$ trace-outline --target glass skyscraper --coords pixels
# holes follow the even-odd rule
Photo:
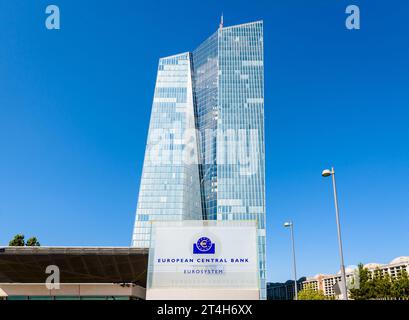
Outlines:
[[[135,224],[133,236],[133,246],[148,248],[150,243],[150,221],[189,220],[202,219],[200,187],[196,133],[196,124],[192,80],[192,61],[190,52],[160,59],[159,63],[151,116],[137,207]],[[187,153],[188,147],[191,153]]]
[[[261,298],[266,299],[265,236],[265,155],[264,132],[264,82],[263,27],[262,20],[229,27],[222,26],[193,52],[160,59],[138,202],[132,245],[139,247],[149,247],[149,220],[256,220],[258,224],[258,240]]]

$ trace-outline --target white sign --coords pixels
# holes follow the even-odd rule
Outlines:
[[[256,222],[252,221],[183,221],[179,222],[157,222],[152,224],[151,244],[148,271],[147,299],[259,299],[259,289]]]

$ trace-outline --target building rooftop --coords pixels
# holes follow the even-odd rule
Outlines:
[[[0,283],[43,283],[49,275],[45,273],[47,266],[52,265],[58,266],[60,270],[60,283],[134,283],[143,287],[146,287],[146,275],[148,260],[148,249],[144,249],[129,247],[0,247]]]
[[[391,264],[398,264],[409,263],[409,256],[402,256],[398,257],[394,259],[389,263]]]

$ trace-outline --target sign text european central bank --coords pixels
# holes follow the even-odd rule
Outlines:
[[[256,236],[256,221],[181,221],[179,222],[152,222],[152,245],[150,249],[149,257],[147,291],[147,299],[191,299],[195,298],[208,299],[258,299],[260,290],[258,260]],[[204,238],[211,239],[211,243],[216,249],[214,253],[202,254],[196,254],[191,245]],[[205,246],[210,245],[210,241],[206,242]]]

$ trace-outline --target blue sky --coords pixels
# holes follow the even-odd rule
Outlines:
[[[227,25],[263,19],[265,30],[265,98],[268,247],[268,280],[281,281],[291,278],[290,234],[281,224],[290,217],[294,221],[299,276],[339,271],[335,218],[330,180],[321,178],[321,170],[332,165],[336,167],[346,265],[373,261],[385,263],[400,255],[408,255],[409,201],[409,22],[407,18],[408,1],[347,1],[339,0],[289,1],[153,1],[139,2],[128,0],[104,1],[55,0],[51,1],[0,0],[0,244],[4,245],[17,233],[37,236],[43,245],[78,245],[125,246],[130,244],[158,59],[163,56],[192,50],[217,29],[222,11]],[[359,4],[361,11],[361,31],[350,31],[345,28],[345,9],[348,4]],[[61,31],[50,31],[45,28],[45,7],[52,2],[61,9]]]

